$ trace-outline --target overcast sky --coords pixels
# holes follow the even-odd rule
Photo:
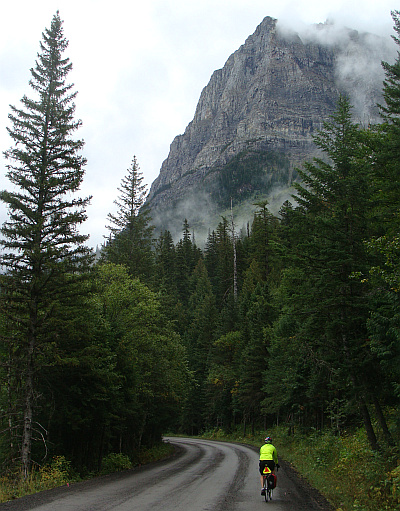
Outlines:
[[[192,120],[201,91],[207,84],[214,70],[221,68],[229,57],[255,30],[265,16],[272,16],[299,29],[304,24],[319,23],[329,19],[352,28],[369,31],[389,38],[394,32],[390,11],[398,8],[392,0],[333,0],[326,2],[319,0],[286,1],[282,0],[107,0],[18,0],[2,2],[0,9],[0,148],[3,153],[12,143],[6,131],[10,104],[19,107],[23,95],[33,96],[29,86],[30,68],[34,66],[43,30],[50,27],[52,17],[58,9],[64,24],[64,34],[70,44],[65,54],[73,63],[73,70],[68,77],[68,83],[74,83],[78,92],[76,117],[84,124],[76,136],[85,139],[84,155],[89,159],[80,196],[93,195],[83,232],[90,234],[90,245],[94,247],[102,243],[106,234],[107,214],[115,211],[113,202],[118,196],[117,188],[135,154],[148,188],[158,175],[162,162],[168,156],[170,144],[175,136],[184,132],[186,126]],[[0,189],[11,187],[5,176],[5,159],[0,157]],[[0,205],[0,224],[7,218],[4,207]]]

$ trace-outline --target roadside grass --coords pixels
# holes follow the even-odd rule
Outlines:
[[[0,477],[0,503],[15,499],[27,495],[65,485],[69,485],[70,482],[77,482],[79,478],[72,469],[70,462],[66,460],[64,456],[58,456],[53,458],[52,462],[39,468],[34,469],[27,480],[22,480],[20,474],[16,474]]]
[[[24,481],[19,474],[0,477],[0,503],[2,503],[19,498],[23,496],[32,494],[62,486],[68,486],[73,483],[103,475],[131,469],[135,467],[165,458],[172,454],[174,450],[173,446],[165,443],[161,443],[151,448],[141,450],[132,461],[128,456],[118,453],[111,453],[102,460],[102,467],[100,472],[94,472],[87,474],[83,477],[74,471],[69,461],[63,456],[54,457],[50,463],[38,468],[32,470],[28,479]]]
[[[340,436],[335,436],[329,431],[308,433],[307,436],[297,433],[289,435],[286,428],[276,427],[267,431],[273,438],[278,451],[278,456],[292,464],[297,471],[315,488],[328,499],[337,511],[400,511],[400,460],[396,458],[395,454],[388,451],[384,455],[375,453],[370,449],[364,429]],[[238,432],[228,435],[221,430],[214,430],[203,433],[202,437],[221,440],[230,440],[260,446],[263,442],[265,433],[260,433],[245,435]]]

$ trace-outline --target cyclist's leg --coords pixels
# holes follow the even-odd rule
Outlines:
[[[264,477],[263,472],[265,465],[265,461],[260,459],[259,464],[260,479],[261,485],[261,495],[264,495],[265,491],[265,485],[264,487],[265,481],[265,475]]]
[[[265,495],[266,492],[268,487],[267,480],[266,476],[262,476],[261,479],[262,480],[261,485],[261,495]]]
[[[263,488],[264,479],[263,472],[265,466],[265,462],[264,460],[260,460],[259,463],[259,469],[261,485],[261,488]]]

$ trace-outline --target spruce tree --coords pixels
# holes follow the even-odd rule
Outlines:
[[[399,225],[398,205],[400,198],[400,182],[399,175],[400,165],[399,161],[400,147],[400,54],[393,64],[386,62],[382,63],[385,73],[385,79],[383,85],[383,92],[384,104],[380,106],[383,123],[379,130],[383,137],[379,139],[379,144],[376,151],[375,172],[374,179],[378,180],[377,187],[381,199],[379,205],[381,223],[385,222],[386,231],[397,234]],[[396,44],[400,47],[400,11],[391,11],[396,35],[392,36]]]
[[[171,233],[167,229],[160,234],[160,235],[157,241],[155,253],[156,255],[156,284],[158,287],[163,289],[172,296],[177,297],[177,278],[175,266],[176,266],[176,259],[175,248]]]
[[[256,203],[255,204],[259,209],[255,212],[252,226],[250,239],[251,249],[251,255],[259,264],[263,271],[263,279],[267,282],[272,272],[276,257],[274,257],[273,248],[274,231],[278,225],[278,220],[268,211],[268,201],[264,200]]]
[[[183,414],[184,421],[186,425],[187,431],[201,430],[202,422],[202,414],[206,403],[205,394],[205,387],[211,346],[215,337],[215,330],[217,315],[217,311],[211,285],[203,259],[199,259],[190,279],[190,287],[191,291],[187,311],[187,324],[184,339],[187,348],[189,368],[193,375],[195,385],[191,386]]]
[[[380,105],[381,114],[383,121],[374,132],[378,135],[370,138],[374,151],[374,171],[371,178],[375,185],[376,205],[373,212],[375,217],[376,233],[370,244],[371,251],[377,255],[379,265],[374,273],[383,279],[392,291],[398,292],[400,285],[399,274],[397,270],[399,264],[400,250],[400,238],[399,234],[400,218],[399,212],[400,190],[400,53],[394,63],[382,62],[385,73],[385,79],[383,83],[383,94],[384,104]],[[400,47],[400,11],[391,11],[397,36],[392,36],[396,44]]]
[[[140,170],[136,157],[134,156],[131,164],[118,189],[120,195],[113,203],[119,208],[116,214],[108,213],[108,219],[111,223],[108,227],[111,233],[110,239],[103,250],[103,260],[117,264],[123,264],[132,276],[141,278],[149,284],[152,277],[153,269],[152,235],[154,228],[150,223],[150,214],[145,204],[147,188],[143,183],[143,176]]]
[[[337,111],[315,139],[317,146],[325,152],[325,158],[315,158],[313,162],[305,164],[305,170],[298,171],[304,184],[296,184],[298,207],[291,226],[296,247],[292,273],[286,271],[285,286],[291,285],[285,306],[298,320],[300,328],[296,335],[308,346],[309,351],[321,367],[329,368],[331,385],[351,402],[356,402],[363,418],[371,446],[377,449],[377,442],[372,426],[368,408],[376,391],[372,375],[376,376],[376,361],[367,344],[367,320],[369,315],[368,286],[354,277],[357,273],[367,275],[370,264],[364,241],[368,238],[371,228],[369,213],[371,203],[370,166],[371,159],[368,147],[364,143],[366,134],[352,121],[351,107],[347,99],[342,97],[338,102]],[[312,386],[311,378],[308,384]]]
[[[23,96],[20,109],[11,105],[9,134],[15,144],[4,154],[9,162],[7,176],[13,186],[11,191],[1,191],[0,198],[7,206],[9,218],[2,226],[0,243],[4,250],[1,263],[5,272],[2,276],[2,309],[13,324],[12,335],[7,338],[12,356],[10,367],[22,392],[14,399],[19,413],[9,418],[11,427],[18,432],[23,475],[27,477],[29,473],[35,425],[37,386],[40,381],[40,369],[46,364],[57,342],[57,317],[69,307],[82,288],[81,277],[86,275],[91,261],[91,250],[83,244],[89,237],[77,231],[86,218],[86,207],[91,199],[75,197],[84,176],[85,157],[78,155],[84,144],[82,140],[74,140],[72,136],[82,123],[74,120],[76,92],[72,91],[73,85],[65,83],[72,66],[68,59],[62,56],[68,45],[63,33],[62,21],[57,11],[52,20],[51,27],[43,32],[35,67],[31,69],[32,78],[29,83],[34,93],[34,99]]]
[[[400,193],[400,54],[393,63],[382,62],[385,73],[385,80],[383,84],[383,95],[384,103],[380,106],[383,122],[378,128],[374,148],[374,172],[371,180],[375,182],[377,206],[373,210],[376,226],[375,236],[368,243],[369,251],[377,258],[369,278],[373,284],[375,302],[369,325],[369,333],[373,350],[378,355],[381,367],[396,396],[400,397],[400,363],[399,323],[400,311],[399,293],[400,287],[400,237],[399,233],[400,221],[399,209]],[[398,47],[400,46],[400,10],[392,11],[395,33],[392,37]]]
[[[185,219],[183,224],[182,237],[176,245],[176,272],[178,292],[180,300],[185,307],[188,305],[189,298],[191,290],[190,287],[190,279],[199,259],[202,257],[201,251],[196,246],[192,239],[192,235],[190,232],[190,227],[188,221]]]

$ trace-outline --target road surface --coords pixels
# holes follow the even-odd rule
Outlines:
[[[258,452],[253,448],[246,445],[205,440],[184,438],[166,438],[177,447],[175,455],[168,459],[129,471],[95,479],[21,498],[11,502],[0,504],[0,511],[112,511],[249,511],[267,510],[274,511],[330,511],[329,505],[314,491],[301,482],[285,463],[278,473],[278,484],[273,493],[273,500],[267,503],[260,494],[260,482],[258,470]]]

